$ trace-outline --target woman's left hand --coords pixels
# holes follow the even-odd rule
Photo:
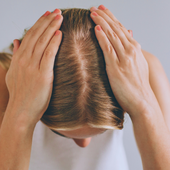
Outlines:
[[[100,5],[98,9],[94,7],[90,8],[91,13],[91,17],[96,24],[95,33],[99,43],[104,55],[106,64],[106,69],[110,84],[113,92],[117,100],[123,109],[131,115],[143,112],[146,106],[149,102],[154,96],[151,88],[149,82],[149,73],[148,64],[141,50],[140,44],[131,36],[127,30],[115,17],[107,8],[102,5]]]

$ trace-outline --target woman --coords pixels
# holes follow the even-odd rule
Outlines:
[[[51,14],[48,12],[42,16],[26,35],[20,47],[18,41],[14,42],[14,53],[10,68],[6,77],[6,81],[10,96],[8,104],[2,124],[0,134],[1,138],[0,143],[1,151],[0,156],[1,160],[0,165],[5,168],[28,169],[32,138],[35,126],[46,110],[48,106],[52,91],[53,71],[54,56],[57,51],[56,46],[59,46],[61,39],[61,32],[58,30],[50,41],[50,38],[46,39],[46,35],[52,35],[61,23],[61,15],[58,15],[57,20],[53,21],[53,27],[50,26],[46,29],[50,21],[56,16],[55,12]],[[152,90],[149,83],[149,77],[148,66],[142,52],[139,44],[130,36],[128,32],[116,19],[110,11],[101,5],[98,10],[90,15],[94,22],[100,25],[95,27],[95,33],[103,52],[105,58],[107,75],[113,92],[122,109],[130,114],[134,127],[134,130],[142,158],[144,169],[156,169],[160,168],[165,169],[169,168],[168,154],[170,153],[167,148],[169,148],[169,132],[166,124],[163,118],[161,110],[155,96]],[[94,128],[84,127],[77,130],[68,131],[59,130],[60,133],[68,137],[80,139],[80,143],[84,142],[88,142],[82,145],[86,146],[90,140],[82,139],[100,133]],[[47,40],[42,44],[38,43],[39,38]],[[19,155],[11,160],[10,156],[15,154]],[[4,141],[14,141],[7,147],[7,142]],[[159,161],[163,156],[164,162]],[[27,67],[27,71],[23,72],[25,67]],[[7,160],[10,160],[10,164],[7,164]],[[20,67],[16,68],[17,62]],[[159,121],[160,127],[156,126]],[[170,86],[167,82],[163,84]],[[13,133],[9,134],[11,128]],[[21,160],[22,156],[26,158]],[[22,85],[18,84],[22,81]],[[164,82],[167,81],[165,77]]]

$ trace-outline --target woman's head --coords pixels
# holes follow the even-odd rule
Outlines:
[[[54,63],[54,75],[53,88],[50,102],[48,107],[41,119],[42,122],[51,129],[64,135],[71,138],[80,139],[102,133],[106,129],[123,129],[124,112],[116,100],[112,92],[107,75],[105,65],[104,56],[96,38],[94,30],[95,25],[90,16],[90,10],[73,8],[75,9],[71,9],[61,10],[64,19],[60,29],[63,35],[61,44]]]
[[[60,29],[63,35],[62,41],[58,52],[56,56],[54,67],[54,78],[52,94],[49,106],[41,119],[41,121],[53,130],[74,130],[88,125],[90,127],[103,129],[119,129],[123,128],[123,121],[124,113],[123,111],[117,102],[112,92],[106,72],[104,57],[101,49],[96,38],[94,30],[95,24],[90,17],[90,10],[82,9],[77,9],[72,9],[62,10],[63,22]]]

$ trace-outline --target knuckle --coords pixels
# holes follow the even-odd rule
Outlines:
[[[107,53],[111,53],[112,55],[113,51],[113,48],[111,44],[106,44],[105,47],[105,49]]]
[[[51,15],[47,15],[49,16],[45,18],[46,20],[51,21],[53,18],[54,20],[54,17],[58,14],[54,13],[49,14]]]
[[[135,55],[136,53],[136,51],[134,47],[132,46],[130,46],[128,50],[128,53],[131,57]]]
[[[43,36],[41,38],[40,36],[38,43],[43,44],[47,41],[47,37]]]
[[[118,25],[123,28],[123,25],[119,22],[117,22]]]
[[[125,61],[125,67],[126,65],[129,69],[131,67],[133,62],[133,58],[131,57],[127,57]]]
[[[51,22],[50,27],[53,27],[51,28],[58,26],[58,22],[59,24],[63,18],[63,16],[59,14],[60,18],[61,19],[56,20],[56,19],[52,21],[54,22]]]
[[[51,28],[53,28],[57,26],[57,23],[55,19],[49,26]]]
[[[52,56],[53,54],[52,50],[48,49],[46,49],[45,53],[44,51],[44,56],[47,57],[47,58]]]
[[[28,34],[28,35],[33,37],[38,33],[38,29],[33,29],[35,30],[31,29],[27,32]]]
[[[113,30],[115,28],[119,30],[120,29],[119,24],[119,22],[114,22],[112,23],[113,27]]]
[[[126,38],[125,34],[122,32],[120,32],[119,35],[120,38],[119,39],[121,38],[124,39]]]
[[[53,18],[58,15],[55,13],[50,13],[52,14],[48,16],[51,18]]]
[[[26,58],[28,55],[29,54],[29,51],[28,48],[26,48],[23,50],[23,52],[22,52],[22,56],[24,56],[23,58]],[[25,56],[26,56],[26,57]]]
[[[116,37],[117,39],[117,37],[116,33],[112,30],[113,31],[108,30],[107,32],[108,36],[115,39]]]

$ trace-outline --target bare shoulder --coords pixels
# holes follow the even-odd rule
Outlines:
[[[163,67],[162,66],[160,62],[157,57],[150,53],[144,50],[142,50],[142,52],[150,67],[150,65],[153,65]],[[155,65],[155,64],[156,64],[157,65]]]
[[[152,57],[153,55],[150,53],[142,49],[142,52],[144,55]]]
[[[156,79],[160,79],[160,78],[165,81],[167,82],[168,80],[162,65],[158,58],[152,54],[144,50],[142,50],[142,52],[144,56],[148,63],[149,69],[150,80],[153,79],[154,76]],[[168,84],[169,86],[169,83]]]
[[[164,81],[161,83],[165,83],[166,81],[166,85],[167,83],[169,87],[169,82],[163,67],[161,63],[157,57],[150,53],[144,50],[142,50],[142,52],[145,58],[148,63],[149,69],[150,82],[153,83],[152,81],[154,81],[154,82],[159,80]]]

